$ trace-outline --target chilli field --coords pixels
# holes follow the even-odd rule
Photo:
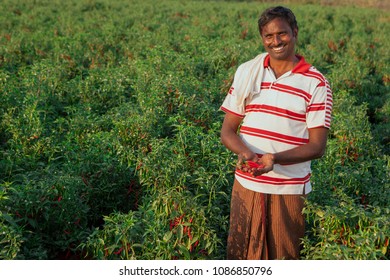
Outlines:
[[[229,88],[238,65],[263,51],[257,28],[257,19],[262,10],[270,5],[261,1],[224,1],[32,0],[2,0],[0,7],[0,259],[225,259],[230,194],[236,157],[221,144],[219,136],[223,115],[219,108]],[[296,14],[299,26],[297,51],[326,76],[332,85],[334,103],[333,120],[325,156],[313,162],[313,190],[306,204],[307,235],[302,242],[302,259],[390,259],[390,217],[390,90],[390,15],[388,9],[371,6],[319,5],[292,1],[287,4]]]

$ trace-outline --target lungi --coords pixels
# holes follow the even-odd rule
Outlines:
[[[252,191],[245,188],[235,179],[233,186],[231,202],[230,223],[227,245],[227,259],[244,260],[257,260],[261,259],[265,260],[280,259],[300,259],[301,242],[305,232],[305,219],[302,213],[304,203],[305,195],[284,195],[266,194]]]

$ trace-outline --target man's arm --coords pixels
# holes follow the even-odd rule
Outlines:
[[[257,160],[257,156],[254,152],[250,150],[238,135],[237,132],[240,125],[242,121],[242,117],[237,116],[231,113],[227,112],[225,115],[221,131],[221,140],[225,147],[231,151],[238,155],[239,159],[244,160],[250,160],[255,161]]]
[[[310,160],[316,159],[322,157],[325,151],[328,133],[328,129],[324,127],[315,128],[309,129],[309,143],[300,146],[292,149],[277,153],[273,154],[265,154],[261,159],[262,163],[268,168],[272,166],[273,169],[273,164],[291,164],[303,162]]]

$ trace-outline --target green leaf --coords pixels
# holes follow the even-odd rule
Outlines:
[[[165,233],[163,239],[164,242],[168,242],[172,237],[173,234],[172,231],[169,231]]]
[[[178,246],[179,251],[184,255],[185,259],[189,260],[190,258],[190,253],[188,249],[184,246],[180,244]]]
[[[180,224],[176,227],[177,231],[177,236],[178,240],[181,240],[183,236],[183,225]]]

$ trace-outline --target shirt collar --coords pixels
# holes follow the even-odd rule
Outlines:
[[[311,65],[306,62],[303,56],[299,55],[295,55],[299,58],[299,61],[292,70],[292,73],[305,73],[310,69]],[[264,64],[264,68],[270,67],[270,58],[269,54],[265,57]]]

